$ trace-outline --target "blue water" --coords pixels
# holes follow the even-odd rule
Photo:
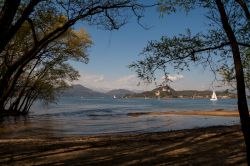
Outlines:
[[[196,110],[194,111],[206,110],[225,109],[233,111],[237,109],[236,100],[234,99],[221,99],[216,102],[212,102],[207,99],[168,99],[164,100],[150,99],[123,99],[101,98],[61,98],[57,103],[46,106],[40,103],[36,103],[32,108],[32,110],[28,116],[16,118],[10,117],[0,119],[0,137],[14,137],[37,136],[46,136],[55,137],[60,136],[83,135],[122,133],[136,133],[154,132],[194,128],[221,125],[226,125],[239,124],[239,118],[235,117],[196,116],[166,115],[168,116],[150,115],[146,115],[134,117],[126,115],[129,113],[144,112],[155,112]]]

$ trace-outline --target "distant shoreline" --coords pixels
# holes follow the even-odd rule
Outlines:
[[[164,100],[173,99],[195,99],[193,100],[198,99],[207,99],[209,102],[211,97],[210,96],[208,97],[161,97],[160,99]],[[143,99],[147,100],[148,99],[159,99],[156,97],[146,97],[147,98],[145,99],[145,97],[135,97],[126,96],[121,98],[134,99]],[[225,97],[217,96],[218,100],[234,99],[237,99],[237,97]],[[249,95],[248,98],[250,98]]]

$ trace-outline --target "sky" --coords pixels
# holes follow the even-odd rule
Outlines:
[[[141,83],[138,87],[139,80],[136,76],[135,72],[128,68],[128,65],[140,58],[139,54],[150,40],[158,40],[164,35],[171,36],[180,34],[185,32],[187,28],[191,29],[192,33],[196,33],[204,30],[206,27],[204,14],[202,10],[195,10],[188,14],[182,11],[169,15],[164,15],[162,18],[155,8],[145,10],[145,16],[142,20],[143,24],[150,28],[148,30],[144,29],[137,23],[135,18],[131,18],[128,23],[123,26],[119,30],[111,31],[100,29],[94,26],[87,25],[84,23],[78,23],[75,27],[76,29],[83,28],[87,31],[93,41],[93,45],[88,50],[90,60],[88,64],[77,63],[74,61],[73,66],[79,71],[81,76],[78,81],[73,82],[95,90],[102,91],[107,91],[113,89],[124,89],[145,91],[146,90],[151,90],[157,86],[154,84],[145,84]],[[186,71],[179,73],[173,70],[170,70],[170,76],[172,80],[170,86],[177,90],[205,90],[213,88],[214,75],[209,69],[205,70],[200,66],[193,66],[190,71]],[[160,83],[162,75],[158,74],[158,84]]]

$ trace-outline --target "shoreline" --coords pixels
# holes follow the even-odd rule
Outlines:
[[[178,111],[160,112],[143,112],[129,113],[126,115],[134,117],[155,115],[159,116],[176,115],[193,116],[216,116],[233,117],[239,117],[239,113],[238,110],[231,110],[218,109],[214,110],[210,110],[206,111],[200,110],[194,110]]]
[[[179,130],[175,131],[135,134],[120,134],[88,136],[79,136],[51,138],[45,138],[37,136],[36,138],[0,139],[1,156],[0,157],[0,165],[58,165],[62,164],[69,165],[151,165],[178,165],[183,164],[189,165],[246,165],[245,147],[243,137],[238,124],[233,126],[216,126],[204,128]]]

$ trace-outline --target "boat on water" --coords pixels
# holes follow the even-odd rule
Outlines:
[[[216,95],[215,91],[213,91],[210,101],[217,101],[218,100]]]
[[[113,98],[116,99],[117,98],[114,94]]]

